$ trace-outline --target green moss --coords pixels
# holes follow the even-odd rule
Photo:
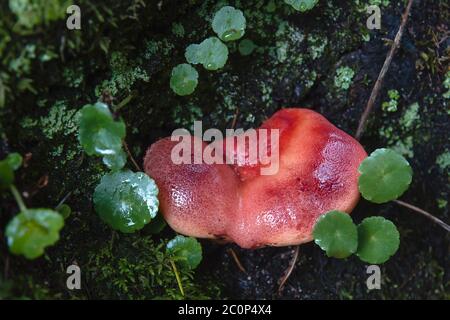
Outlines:
[[[334,79],[334,83],[335,87],[339,89],[344,91],[349,89],[355,74],[354,70],[352,68],[345,66],[341,66],[343,67],[339,67],[336,71],[336,74]]]
[[[49,139],[53,139],[57,135],[61,135],[68,136],[75,133],[77,129],[77,111],[72,109],[68,109],[67,102],[63,100],[64,101],[57,101],[51,108],[47,116],[41,117],[39,121],[39,126],[45,136]]]
[[[393,89],[388,91],[388,96],[390,100],[382,103],[382,107],[383,111],[392,112],[393,112],[397,111],[398,101],[400,97],[399,93],[397,90]]]
[[[438,208],[442,209],[446,207],[447,207],[448,203],[448,200],[440,198],[438,198],[437,201]]]
[[[195,104],[190,102],[185,106],[178,105],[173,109],[172,116],[174,123],[184,128],[189,128],[193,127],[194,121],[202,120],[203,114],[202,109]]]
[[[394,150],[398,153],[406,157],[411,159],[414,157],[414,153],[413,149],[414,145],[412,136],[408,136],[408,137],[401,139],[403,140],[397,141],[393,146],[392,144],[392,149]]]
[[[63,77],[66,83],[69,87],[75,88],[79,88],[83,82],[84,80],[84,75],[82,67],[79,66],[75,68],[65,68],[63,71]]]
[[[88,263],[84,272],[89,284],[89,292],[97,298],[138,299],[156,299],[160,298],[171,299],[182,299],[183,297],[180,292],[169,259],[165,252],[166,242],[157,243],[148,236],[138,235],[122,235],[116,234],[114,239],[88,254]],[[180,276],[187,299],[205,299],[218,297],[221,289],[213,283],[209,283],[209,287],[205,290],[200,288],[200,283],[194,281],[194,273],[186,269],[179,267]]]
[[[163,56],[167,56],[170,55],[174,48],[174,44],[172,43],[167,39],[164,39],[156,41],[154,40],[147,41],[145,45],[144,54],[144,58],[147,59],[153,59],[159,55]]]
[[[138,61],[129,61],[124,53],[115,51],[111,55],[110,63],[111,77],[109,80],[104,80],[100,85],[96,87],[95,92],[96,96],[100,97],[103,92],[107,92],[113,96],[115,96],[122,92],[129,93],[133,85],[138,81],[149,82],[149,77],[144,69],[139,65]]]
[[[47,24],[53,21],[64,18],[66,15],[66,8],[72,4],[72,0],[9,0],[9,8],[17,17],[18,26],[28,29],[32,29],[32,28],[42,24]]]
[[[413,125],[417,124],[420,119],[419,109],[420,107],[418,103],[417,102],[412,104],[411,104],[406,110],[400,120],[400,125],[405,129],[410,129]]]
[[[301,64],[303,60],[302,59],[302,55],[298,55],[298,49],[301,45],[304,40],[304,35],[302,31],[297,27],[293,25],[286,21],[283,21],[279,23],[275,36],[276,40],[275,45],[275,56],[278,62],[283,63],[294,61],[297,64]]]
[[[447,90],[443,95],[444,98],[446,99],[450,99],[450,71],[448,71],[445,76],[445,79],[443,85],[446,90]]]
[[[438,156],[436,160],[436,164],[443,170],[447,169],[450,165],[450,152],[448,151],[446,151]]]
[[[185,34],[185,30],[182,24],[177,22],[174,22],[172,25],[172,33],[179,38],[183,38]]]
[[[310,55],[313,60],[320,58],[323,54],[328,43],[328,41],[326,37],[316,34],[310,34],[308,37],[308,51]]]

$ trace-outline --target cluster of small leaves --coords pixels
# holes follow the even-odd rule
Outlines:
[[[88,155],[94,155],[103,156],[103,162],[113,171],[103,176],[99,184],[96,188],[93,197],[95,208],[101,219],[114,229],[126,233],[134,232],[141,229],[156,216],[159,204],[157,196],[158,189],[154,181],[141,171],[136,173],[129,170],[122,170],[126,163],[126,156],[122,149],[122,145],[126,130],[124,120],[115,120],[107,105],[98,101],[95,105],[89,104],[81,108],[79,120],[79,141],[85,151]]]
[[[400,239],[397,229],[392,222],[382,217],[371,217],[364,219],[357,227],[354,223],[351,218],[347,213],[338,211],[331,211],[319,217],[314,227],[313,236],[316,244],[320,246],[326,253],[330,257],[341,258],[346,258],[352,254],[356,254],[362,261],[373,264],[380,264],[386,262],[398,250]]]
[[[398,103],[398,101],[400,97],[399,93],[397,90],[393,89],[388,91],[388,96],[390,100],[382,103],[382,109],[385,111],[389,112],[393,112],[397,111]]]
[[[221,41],[216,37],[211,37],[206,39],[199,44],[192,44],[188,46],[185,53],[185,57],[188,62],[192,64],[202,64],[205,69],[211,71],[221,69],[226,63],[229,54],[227,46]]]
[[[35,0],[9,0],[9,8],[17,17],[17,28],[30,29],[42,24],[51,22],[66,17],[66,9],[72,4],[72,0],[53,0],[49,1]]]
[[[446,90],[447,90],[443,95],[444,98],[446,99],[450,99],[450,71],[447,71],[443,85]]]
[[[195,90],[198,84],[198,73],[196,69],[189,64],[193,65],[200,64],[207,70],[211,71],[218,70],[224,67],[228,59],[229,52],[228,48],[222,41],[226,42],[238,40],[245,34],[246,20],[242,11],[230,6],[225,6],[215,13],[212,23],[212,28],[218,37],[210,37],[206,39],[199,44],[192,44],[187,47],[185,53],[185,57],[188,64],[180,64],[173,68],[170,81],[170,87],[177,95],[184,96],[192,94]],[[243,51],[250,54],[253,49],[249,47],[247,42],[247,48],[244,47]]]
[[[341,90],[348,90],[350,87],[352,83],[353,78],[355,74],[354,70],[349,67],[345,66],[341,66],[343,67],[339,67],[336,71],[336,74],[334,79],[334,83],[335,87]]]
[[[10,188],[20,208],[20,212],[12,218],[6,227],[5,233],[10,251],[15,254],[24,256],[29,259],[34,259],[40,256],[44,253],[45,248],[56,243],[59,238],[59,233],[64,225],[64,219],[62,215],[55,211],[47,208],[29,209],[26,207],[20,194],[14,185],[14,171],[20,168],[22,161],[22,157],[17,153],[10,153],[5,160],[0,161],[0,189],[5,189]]]
[[[364,219],[360,225],[355,225],[348,214],[338,211],[331,211],[319,217],[314,227],[313,236],[315,241],[330,257],[345,258],[354,253],[362,260],[369,263],[378,264],[386,262],[398,249],[400,241],[397,229],[392,222],[382,217],[371,217]],[[359,169],[360,176],[358,183],[359,190],[364,198],[375,203],[384,203],[398,198],[407,190],[412,180],[412,169],[406,159],[392,150],[383,148],[376,150],[360,164]]]
[[[79,141],[87,154],[103,156],[104,161],[113,171],[102,177],[100,182],[95,189],[93,196],[94,207],[100,218],[112,228],[125,233],[131,233],[140,230],[150,223],[148,232],[152,234],[160,232],[166,225],[161,215],[157,215],[159,205],[158,196],[159,191],[155,181],[143,172],[134,172],[122,168],[126,162],[125,155],[123,161],[115,161],[122,153],[122,141],[125,136],[125,123],[121,120],[115,120],[107,105],[102,103],[84,106],[80,112]],[[191,270],[196,269],[202,258],[202,251],[197,239],[178,236],[167,243],[166,254],[170,257],[173,270],[182,295],[184,297],[184,292],[181,278],[175,263],[184,268]],[[183,82],[184,74],[188,74],[191,66],[186,63],[175,68],[171,83],[175,90],[181,90],[180,94],[184,94],[196,86],[196,82],[180,84],[175,82]]]
[[[303,12],[310,10],[315,7],[315,6],[318,2],[318,0],[284,0],[285,2],[286,3],[292,6],[295,10]]]

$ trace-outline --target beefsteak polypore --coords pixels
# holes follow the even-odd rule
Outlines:
[[[338,210],[350,213],[359,200],[358,181],[358,166],[367,155],[361,145],[353,138],[333,125],[321,115],[309,109],[287,108],[277,112],[257,130],[259,139],[261,129],[279,129],[279,169],[275,175],[261,175],[262,163],[248,163],[246,149],[225,149],[224,157],[235,159],[235,164],[174,164],[171,160],[171,150],[178,142],[165,138],[152,144],[146,154],[144,161],[145,172],[155,180],[160,190],[159,197],[160,209],[169,225],[179,233],[200,238],[216,238],[234,242],[244,248],[254,248],[264,246],[281,246],[301,244],[312,240],[312,232],[314,224],[319,216],[331,210]],[[202,141],[196,141],[204,149],[209,145]],[[215,141],[214,144],[221,143],[225,146],[225,140],[233,138],[228,137],[223,141]],[[269,151],[272,143],[268,138]],[[191,136],[192,141],[200,138]]]

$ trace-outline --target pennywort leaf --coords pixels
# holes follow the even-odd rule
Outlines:
[[[390,221],[382,217],[371,217],[364,219],[358,227],[358,248],[356,253],[359,258],[367,263],[376,264],[380,264],[386,262],[398,250],[400,242],[399,233],[395,225]]]
[[[7,189],[13,184],[14,180],[14,171],[18,169],[21,166],[22,162],[22,157],[20,154],[16,153],[10,153],[6,158],[0,161],[0,189]]]
[[[384,203],[396,199],[404,193],[408,188],[412,180],[412,171],[411,167],[406,159],[391,149],[376,149],[372,154],[361,163],[358,169],[360,173],[359,182],[359,190],[364,198],[375,203]]]
[[[94,105],[90,104],[86,105],[80,110],[79,127],[79,140],[86,153],[89,155],[110,156],[121,150],[123,140],[125,136],[125,123],[121,120],[114,120],[111,112],[106,104],[98,102]]]
[[[157,213],[159,204],[158,197],[158,189],[156,183],[144,173],[140,172],[134,173],[128,170],[124,170],[107,174],[103,176],[100,183],[96,188],[93,197],[95,209],[99,216],[104,221],[114,229],[126,233],[131,233],[141,229],[155,217]]]
[[[22,164],[23,160],[22,156],[18,153],[9,153],[5,160],[8,164],[12,169],[12,170],[16,170],[19,169]]]
[[[188,64],[180,64],[173,68],[170,81],[170,86],[173,91],[180,96],[184,96],[192,94],[195,90],[197,86],[198,82],[198,73],[195,68]]]
[[[13,184],[14,180],[14,172],[12,168],[9,164],[6,160],[7,159],[0,161],[0,189],[6,189],[10,187]]]
[[[5,234],[6,234],[8,246],[11,252],[18,255],[22,255],[29,259],[35,259],[43,254],[45,248],[56,243],[59,239],[59,232],[64,225],[64,218],[58,213],[49,209],[28,209],[16,215],[7,225]]]
[[[225,65],[228,58],[229,51],[226,45],[216,37],[211,37],[206,39],[199,44],[192,44],[187,47],[185,53],[186,60],[190,63],[195,64],[202,64],[205,69],[210,70],[217,70],[221,68]]]
[[[222,68],[226,64],[228,57],[229,52],[227,46],[223,43],[216,37],[211,37],[204,40],[199,46],[201,51],[200,55],[202,64],[205,69],[210,70],[217,70]]]
[[[310,10],[318,3],[318,0],[285,0],[285,4],[286,3],[292,6],[295,10],[303,12]]]
[[[245,34],[246,22],[245,16],[242,11],[233,7],[229,6],[223,6],[220,10],[216,12],[212,22],[212,27],[214,31],[223,42],[231,41],[239,39]]]
[[[202,63],[203,60],[201,46],[198,44],[191,44],[186,48],[185,55],[186,60],[191,64],[198,64]]]
[[[243,56],[247,56],[251,54],[257,47],[253,41],[248,39],[243,39],[239,44],[238,49],[241,55]]]
[[[342,258],[346,258],[356,251],[358,244],[358,240],[357,229],[351,218],[347,213],[339,211],[331,211],[319,217],[313,229],[313,237],[316,244],[320,246],[322,250],[324,250],[329,257]]]
[[[173,239],[168,242],[166,249],[168,254],[175,260],[177,264],[189,269],[195,269],[200,263],[202,259],[202,249],[200,244],[195,238],[191,237],[187,237],[179,235]]]

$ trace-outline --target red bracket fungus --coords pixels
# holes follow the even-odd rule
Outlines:
[[[232,164],[174,164],[171,160],[171,150],[178,142],[165,138],[156,142],[148,149],[144,161],[145,172],[154,179],[159,187],[160,209],[169,225],[179,233],[200,238],[216,238],[234,242],[244,248],[254,248],[264,246],[284,246],[301,244],[312,240],[312,230],[316,220],[319,216],[331,210],[338,210],[350,213],[359,201],[358,181],[358,166],[367,155],[361,145],[353,138],[333,125],[321,115],[309,109],[287,108],[277,112],[258,129],[279,129],[279,171],[273,175],[260,175],[261,163],[251,165],[242,160]],[[225,151],[226,156],[238,159],[246,159],[245,150],[235,149]],[[207,143],[197,141],[205,148]],[[193,136],[192,140],[201,139]]]

